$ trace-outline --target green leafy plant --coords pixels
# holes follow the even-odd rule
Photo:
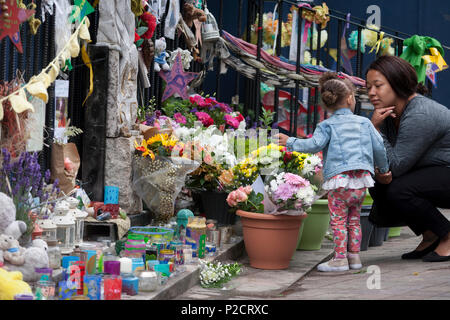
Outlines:
[[[156,109],[156,99],[157,98],[153,97],[149,100],[149,104],[146,106],[138,106],[137,114],[137,118],[139,122],[142,122],[146,120],[146,115],[151,114],[153,114]]]
[[[53,140],[54,143],[63,144],[65,143],[66,138],[69,139],[83,133],[83,130],[75,126],[67,126],[62,137],[54,137]],[[70,118],[68,124],[69,125],[70,123]]]
[[[262,110],[262,114],[259,119],[263,128],[269,128],[273,121],[273,118],[275,114],[275,112],[273,112],[264,108]]]

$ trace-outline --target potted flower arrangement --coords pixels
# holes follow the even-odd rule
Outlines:
[[[198,144],[192,143],[186,143],[185,148],[191,147],[193,159],[200,159],[201,163],[199,167],[188,175],[186,182],[186,187],[194,192],[199,194],[206,219],[216,219],[220,225],[224,225],[233,224],[236,216],[227,214],[229,209],[226,202],[227,193],[233,181],[233,174],[227,165],[214,159],[214,154],[209,146],[204,147]],[[184,152],[184,157],[188,154]]]
[[[307,217],[306,212],[317,198],[318,188],[307,178],[291,172],[286,172],[286,163],[280,164],[277,172],[266,176],[264,184],[259,178],[250,186],[241,187],[230,193],[227,199],[228,204],[236,210],[236,214],[241,217],[243,228],[245,247],[250,259],[250,265],[255,268],[276,270],[288,268],[291,257],[295,251],[299,235],[299,230],[303,220]],[[243,161],[258,167],[267,169],[268,162],[264,159],[253,159]],[[276,146],[264,147],[277,151],[271,156],[283,159],[285,150]],[[265,155],[265,151],[260,148],[252,156],[258,156]],[[252,170],[245,167],[248,176],[252,175]]]
[[[284,151],[283,160],[283,167],[288,172],[295,173],[307,178],[317,188],[316,193],[316,199],[308,211],[308,215],[301,227],[299,231],[299,237],[297,245],[297,249],[302,250],[320,250],[324,238],[329,225],[330,217],[328,209],[328,200],[320,198],[327,193],[320,189],[322,182],[321,174],[322,164],[322,160],[319,155]]]

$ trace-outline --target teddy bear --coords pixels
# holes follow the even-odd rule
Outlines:
[[[35,273],[35,268],[48,268],[49,264],[49,260],[47,252],[47,245],[45,241],[40,239],[37,239],[32,242],[31,247],[25,248],[21,247],[24,263],[21,265],[15,265],[6,259],[5,255],[6,251],[0,250],[0,266],[3,262],[3,268],[10,271],[19,271],[22,273],[24,281],[36,281],[39,279],[39,275]],[[27,225],[22,221],[16,221],[16,209],[12,199],[3,193],[0,193],[0,234],[11,236],[18,241],[27,228]]]
[[[10,272],[0,267],[0,300],[13,300],[15,295],[22,294],[32,294],[31,287],[27,283],[23,281],[23,276],[20,272],[16,271]]]
[[[14,265],[23,265],[25,261],[23,254],[25,250],[24,248],[20,247],[18,240],[9,235],[1,234],[0,237],[0,248],[3,252],[3,263],[6,261]]]
[[[197,19],[201,22],[206,22],[207,18],[205,13],[202,9],[198,9],[191,3],[185,2],[183,7],[182,14],[183,19],[190,29],[193,25],[194,20]]]
[[[155,41],[155,48],[154,67],[154,71],[156,72],[160,72],[161,70],[168,71],[170,70],[170,67],[166,61],[166,60],[170,55],[165,51],[166,47],[166,42],[164,37],[161,37]]]
[[[48,268],[49,266],[48,248],[47,244],[44,240],[40,239],[34,239],[32,243],[31,247],[25,249],[23,253],[24,261],[23,265],[14,265],[5,260],[4,268],[10,271],[17,271],[21,272],[23,276],[23,280],[29,282],[34,282],[39,280],[41,274],[35,273],[35,268]]]
[[[0,192],[0,234],[10,235],[11,236],[18,240],[22,234],[26,231],[27,227],[26,223],[22,221],[16,221],[16,209],[13,200],[5,194]]]

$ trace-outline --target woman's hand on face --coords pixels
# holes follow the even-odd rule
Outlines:
[[[382,184],[390,184],[392,181],[392,175],[391,171],[389,171],[385,173],[381,174],[378,168],[376,168],[375,171],[375,180]]]
[[[375,109],[372,115],[371,120],[372,123],[377,130],[379,130],[383,122],[386,118],[390,116],[394,118],[396,117],[396,115],[393,111],[395,107],[384,107],[386,108],[381,108]]]
[[[286,146],[287,141],[289,137],[290,136],[284,135],[286,134],[279,133],[274,136],[274,142],[280,145],[281,146]]]

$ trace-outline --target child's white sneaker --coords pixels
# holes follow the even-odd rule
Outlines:
[[[319,264],[317,268],[319,272],[320,271],[325,272],[348,271],[349,270],[349,266],[347,258],[343,258],[339,259],[332,259],[327,262]]]
[[[354,254],[348,253],[347,256],[349,267],[351,269],[361,269],[362,267],[362,265],[359,254]]]

